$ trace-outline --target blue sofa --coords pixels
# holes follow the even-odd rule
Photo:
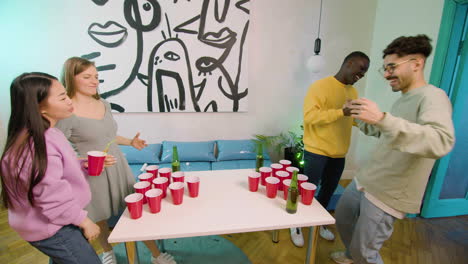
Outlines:
[[[135,178],[142,173],[141,169],[144,164],[153,165],[158,165],[160,168],[171,167],[172,155],[173,146],[177,146],[178,153],[182,171],[198,171],[213,170],[242,169],[255,168],[256,158],[255,144],[250,140],[218,140],[214,141],[190,142],[168,141],[163,141],[162,144],[150,144],[141,151],[129,146],[119,146],[126,157]],[[268,153],[264,152],[264,166],[269,166],[271,163]]]
[[[171,167],[173,145],[177,146],[182,171],[196,171],[215,170],[242,169],[255,168],[256,158],[255,144],[251,140],[222,140],[195,142],[163,141],[162,144],[150,144],[141,151],[129,146],[119,146],[126,157],[135,178],[142,173],[141,169],[145,163],[149,165],[157,165],[161,168],[167,167]],[[334,210],[338,201],[344,190],[345,189],[339,184],[328,205],[327,210]],[[270,158],[266,152],[264,154],[264,166],[271,166]]]

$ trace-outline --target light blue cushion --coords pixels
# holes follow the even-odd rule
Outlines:
[[[256,164],[256,160],[232,160],[230,161],[222,161],[212,162],[211,164],[212,170],[221,170],[240,169],[244,169],[255,168]],[[270,166],[272,161],[268,160],[264,160],[264,166]]]
[[[203,161],[207,162],[216,160],[214,154],[214,141],[196,142],[183,142],[167,141],[163,141],[162,147],[161,162],[164,163],[168,163],[172,162],[172,150],[174,145],[178,146],[177,147],[179,159],[181,161]]]
[[[218,150],[218,154],[217,161],[240,160],[256,160],[256,147],[255,143],[251,140],[216,140]],[[263,155],[265,160],[270,159],[270,158],[264,148],[264,153]]]
[[[129,164],[136,164],[143,163],[141,164],[148,163],[154,164],[160,162],[159,157],[161,149],[161,144],[149,144],[149,145],[141,150],[135,149],[134,147],[130,146],[123,146],[119,145],[120,148],[127,160]]]
[[[211,170],[211,163],[209,162],[181,162],[181,171],[207,171]],[[171,168],[171,163],[161,163],[163,164],[159,164],[160,168]]]

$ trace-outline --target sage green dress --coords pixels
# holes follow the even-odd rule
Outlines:
[[[106,167],[100,176],[87,176],[92,195],[91,203],[85,208],[88,212],[88,217],[96,222],[109,219],[113,215],[117,215],[125,206],[124,197],[133,192],[133,184],[136,182],[126,159],[116,143],[110,145],[108,153],[116,158],[116,164],[110,167]],[[99,120],[90,118],[80,117],[74,115],[57,123],[56,127],[62,131],[71,143],[79,157],[86,158],[88,151],[98,150],[103,151],[108,143],[116,138],[117,134],[117,124],[113,118],[111,111],[110,104],[106,101],[101,99],[105,106],[106,111],[103,119]]]

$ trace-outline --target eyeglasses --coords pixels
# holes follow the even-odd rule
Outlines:
[[[390,74],[394,74],[393,73],[398,66],[410,61],[415,60],[417,60],[414,58],[412,58],[407,60],[394,64],[396,63],[390,63],[385,66],[383,66],[378,70],[381,75],[384,76],[386,71],[387,72]]]

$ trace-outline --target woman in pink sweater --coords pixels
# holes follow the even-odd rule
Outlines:
[[[74,151],[61,131],[54,127],[57,121],[69,117],[73,110],[72,102],[68,97],[64,88],[55,77],[42,73],[25,73],[16,78],[11,85],[10,89],[11,99],[11,115],[9,120],[7,141],[0,165],[3,204],[8,210],[9,224],[19,235],[33,246],[50,257],[53,263],[86,263],[99,264],[100,260],[87,240],[95,239],[100,233],[99,227],[87,217],[87,212],[83,209],[89,203],[91,196],[88,184],[83,172],[83,168],[77,159]]]

